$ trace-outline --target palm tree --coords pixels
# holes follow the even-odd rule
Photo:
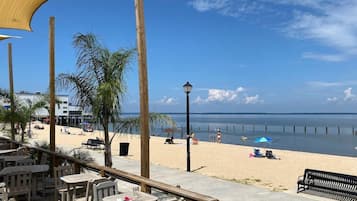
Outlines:
[[[123,96],[126,91],[126,84],[124,79],[124,75],[135,53],[135,49],[122,49],[112,52],[110,51],[99,43],[95,35],[91,34],[83,34],[79,33],[74,36],[73,44],[75,49],[77,49],[77,72],[73,74],[60,74],[57,79],[58,87],[66,89],[70,89],[75,92],[78,103],[84,108],[90,108],[94,118],[102,127],[104,131],[104,136],[105,150],[104,154],[106,166],[111,167],[112,165],[111,142],[114,137],[110,138],[109,133],[109,124],[114,124],[120,120],[119,116],[121,112],[121,104]],[[136,122],[132,120],[126,120],[129,122]],[[126,124],[130,126],[135,124]]]
[[[48,103],[48,95],[43,95],[40,99],[33,103],[31,100],[27,99],[23,102],[19,101],[15,96],[15,110],[13,114],[8,110],[6,110],[1,107],[0,110],[0,122],[8,123],[12,121],[11,120],[18,125],[21,129],[21,141],[24,142],[24,135],[26,128],[27,123],[29,123],[29,137],[31,133],[31,121],[33,116],[36,111],[37,110],[41,108],[46,108],[46,107]],[[0,90],[0,96],[4,97],[8,97],[8,93],[4,90]]]

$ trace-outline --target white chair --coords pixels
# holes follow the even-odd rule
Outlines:
[[[93,184],[93,201],[102,201],[104,197],[107,197],[113,195],[118,194],[117,186],[115,182],[111,181],[107,181],[97,184]]]
[[[95,185],[103,182],[110,181],[106,178],[101,178],[103,179],[92,180],[87,182],[87,185],[85,197],[80,198],[76,198],[76,201],[93,201],[93,185]]]

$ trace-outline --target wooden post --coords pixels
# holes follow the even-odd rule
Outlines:
[[[304,133],[306,136],[307,132],[307,129],[305,124],[304,129]]]
[[[327,133],[325,133],[327,136],[328,132],[328,126],[325,127],[325,132]]]
[[[317,133],[317,128],[315,126],[315,136]]]
[[[265,125],[265,133],[267,133],[267,125]]]
[[[50,107],[50,147],[49,147],[51,151],[55,152],[56,150],[55,135],[55,123],[56,125],[55,118],[55,49],[55,29],[55,19],[52,15],[49,20],[49,85]],[[57,163],[55,155],[53,155],[52,158],[52,167],[50,167],[50,173],[52,176],[53,172],[53,168]]]
[[[295,130],[295,125],[293,125],[293,132],[295,135],[296,128]]]
[[[139,66],[140,100],[140,122],[141,144],[141,176],[148,178],[150,178],[150,166],[149,155],[150,157],[149,150],[149,118],[148,88],[147,67],[147,63],[145,29],[144,17],[143,0],[135,0],[136,25],[137,40],[138,62]],[[141,185],[141,190],[144,192],[150,192],[150,188],[142,183]]]
[[[11,127],[11,139],[14,140],[15,140],[15,129],[14,122],[13,118],[15,110],[14,95],[13,75],[13,71],[12,56],[12,44],[10,43],[8,43],[8,59],[9,77],[10,97],[11,111],[11,121],[10,119]]]

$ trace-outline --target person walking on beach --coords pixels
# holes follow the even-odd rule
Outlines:
[[[220,127],[217,131],[216,137],[216,141],[217,143],[221,143],[222,137],[222,132],[221,134]]]

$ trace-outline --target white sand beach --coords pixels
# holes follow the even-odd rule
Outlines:
[[[260,186],[276,191],[295,190],[298,176],[303,175],[305,168],[324,170],[348,174],[357,175],[357,157],[346,157],[291,151],[272,149],[274,154],[281,160],[275,160],[263,158],[253,158],[248,155],[254,151],[252,147],[224,144],[220,144],[200,141],[198,145],[191,145],[191,169],[198,173],[214,177],[218,177],[223,179]],[[150,139],[150,163],[159,164],[167,167],[186,170],[186,140],[175,139],[175,144],[164,144],[165,138],[152,136]],[[88,138],[103,137],[101,131],[85,132],[78,128],[69,128],[70,135],[61,132],[62,126],[56,126],[56,144],[59,148],[64,145],[75,147],[80,147],[82,142],[85,142]],[[130,142],[128,158],[134,160],[140,160],[140,137],[137,135],[117,135],[114,140],[112,146],[112,152],[114,156],[118,156],[119,142]],[[44,124],[44,130],[33,129],[34,136],[33,137],[35,141],[49,141],[49,125]],[[82,133],[84,135],[77,135]],[[83,147],[83,150],[87,149]]]

